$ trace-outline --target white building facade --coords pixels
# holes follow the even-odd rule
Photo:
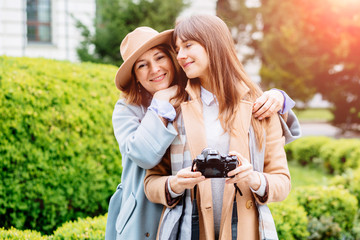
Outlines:
[[[80,20],[82,23],[91,28],[93,25],[93,20],[95,16],[96,8],[95,0],[0,0],[0,55],[17,56],[40,57],[62,60],[78,61],[76,50],[81,40],[81,34],[75,25],[76,19]]]

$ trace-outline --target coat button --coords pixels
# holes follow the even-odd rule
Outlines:
[[[253,201],[252,200],[248,200],[246,203],[246,208],[249,209],[253,207]]]
[[[150,237],[150,235],[148,232],[146,233],[145,234],[146,237]]]

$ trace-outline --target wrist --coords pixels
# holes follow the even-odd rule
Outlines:
[[[261,180],[258,172],[254,171],[253,171],[251,175],[250,184],[249,184],[251,188],[255,191],[256,191],[260,188],[261,184]]]
[[[185,189],[181,188],[177,183],[177,176],[173,176],[169,178],[169,183],[171,190],[172,191],[176,194],[180,194],[180,193],[184,192]]]

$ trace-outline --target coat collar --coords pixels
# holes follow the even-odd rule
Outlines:
[[[196,84],[192,82],[198,80],[193,80],[189,79],[188,81],[185,89],[189,95],[191,100],[196,100],[200,99],[201,95],[201,89],[200,84]],[[240,82],[239,89],[240,89],[240,93],[241,95],[240,97],[242,100],[245,96],[250,90],[248,86],[243,82]]]
[[[181,107],[185,125],[186,133],[189,144],[191,155],[193,160],[207,146],[205,129],[202,110],[201,92],[201,88],[199,84],[193,84],[189,79],[185,90],[186,90],[190,97],[190,100],[181,104]],[[237,121],[235,121],[233,127],[235,135],[230,136],[230,145],[229,150],[244,151],[249,147],[243,145],[244,139],[247,139],[252,115],[252,103],[242,99],[235,112]],[[240,87],[242,98],[248,93],[249,89],[244,83],[241,83]]]

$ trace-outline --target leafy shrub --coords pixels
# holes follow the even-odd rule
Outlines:
[[[323,224],[319,227],[310,227],[310,235],[315,235],[315,230],[318,230],[319,239],[332,239],[338,235],[337,231],[335,232],[336,236],[331,236],[331,237],[324,235],[323,229],[326,229],[330,226],[334,227],[338,225],[340,228],[340,234],[345,234],[351,231],[353,227],[355,218],[357,211],[357,198],[344,189],[333,187],[298,187],[293,193],[299,204],[304,207],[310,220],[309,223],[314,224],[313,218],[315,218],[317,224]]]
[[[64,224],[54,232],[53,239],[56,240],[103,240],[105,237],[105,232],[107,216],[105,213],[105,215],[93,218],[78,219],[77,221],[72,222],[68,222]]]
[[[353,229],[352,229],[351,233],[354,239],[360,239],[360,209],[359,207],[356,219],[354,223]]]
[[[11,228],[7,230],[3,228],[0,228],[0,239],[4,239],[11,240],[9,239],[20,240],[44,240],[53,239],[50,237],[46,236],[42,236],[40,232],[29,230],[19,230],[12,227]]]
[[[310,217],[308,228],[308,229],[311,234],[311,235],[307,238],[312,240],[333,239],[340,239],[341,228],[340,227],[338,223],[334,222],[333,217],[325,216],[321,216],[320,218],[314,217]]]
[[[13,226],[19,229],[33,229],[48,234],[61,224],[79,217],[96,216],[106,212],[109,198],[120,180],[121,172],[121,157],[113,133],[111,119],[113,108],[119,94],[114,85],[113,80],[116,70],[113,66],[90,64],[78,64],[42,59],[0,57],[0,153],[1,159],[0,186],[0,226],[7,228]]]
[[[343,173],[346,169],[351,168],[355,168],[360,164],[358,164],[360,157],[360,140],[356,139],[340,139],[333,141],[331,141],[323,145],[320,149],[320,157],[323,159],[324,165],[330,173],[339,174]]]
[[[345,189],[349,190],[350,193],[357,197],[358,202],[358,206],[360,209],[360,168],[358,168],[354,170],[353,169],[349,169],[344,173],[341,175],[336,176],[331,180],[330,185],[341,187],[345,188]]]
[[[310,137],[304,137],[297,140],[292,143],[292,156],[294,160],[298,162],[302,165],[312,164],[313,162],[317,163],[315,159],[319,159],[319,151],[322,146],[327,143],[331,141],[335,141],[328,137],[323,137],[314,136]]]
[[[289,198],[284,201],[277,203],[270,203],[269,207],[271,210],[275,223],[279,239],[293,240],[298,239],[305,239],[309,236],[309,232],[307,230],[308,221],[306,213],[303,207],[301,206],[295,201]]]

